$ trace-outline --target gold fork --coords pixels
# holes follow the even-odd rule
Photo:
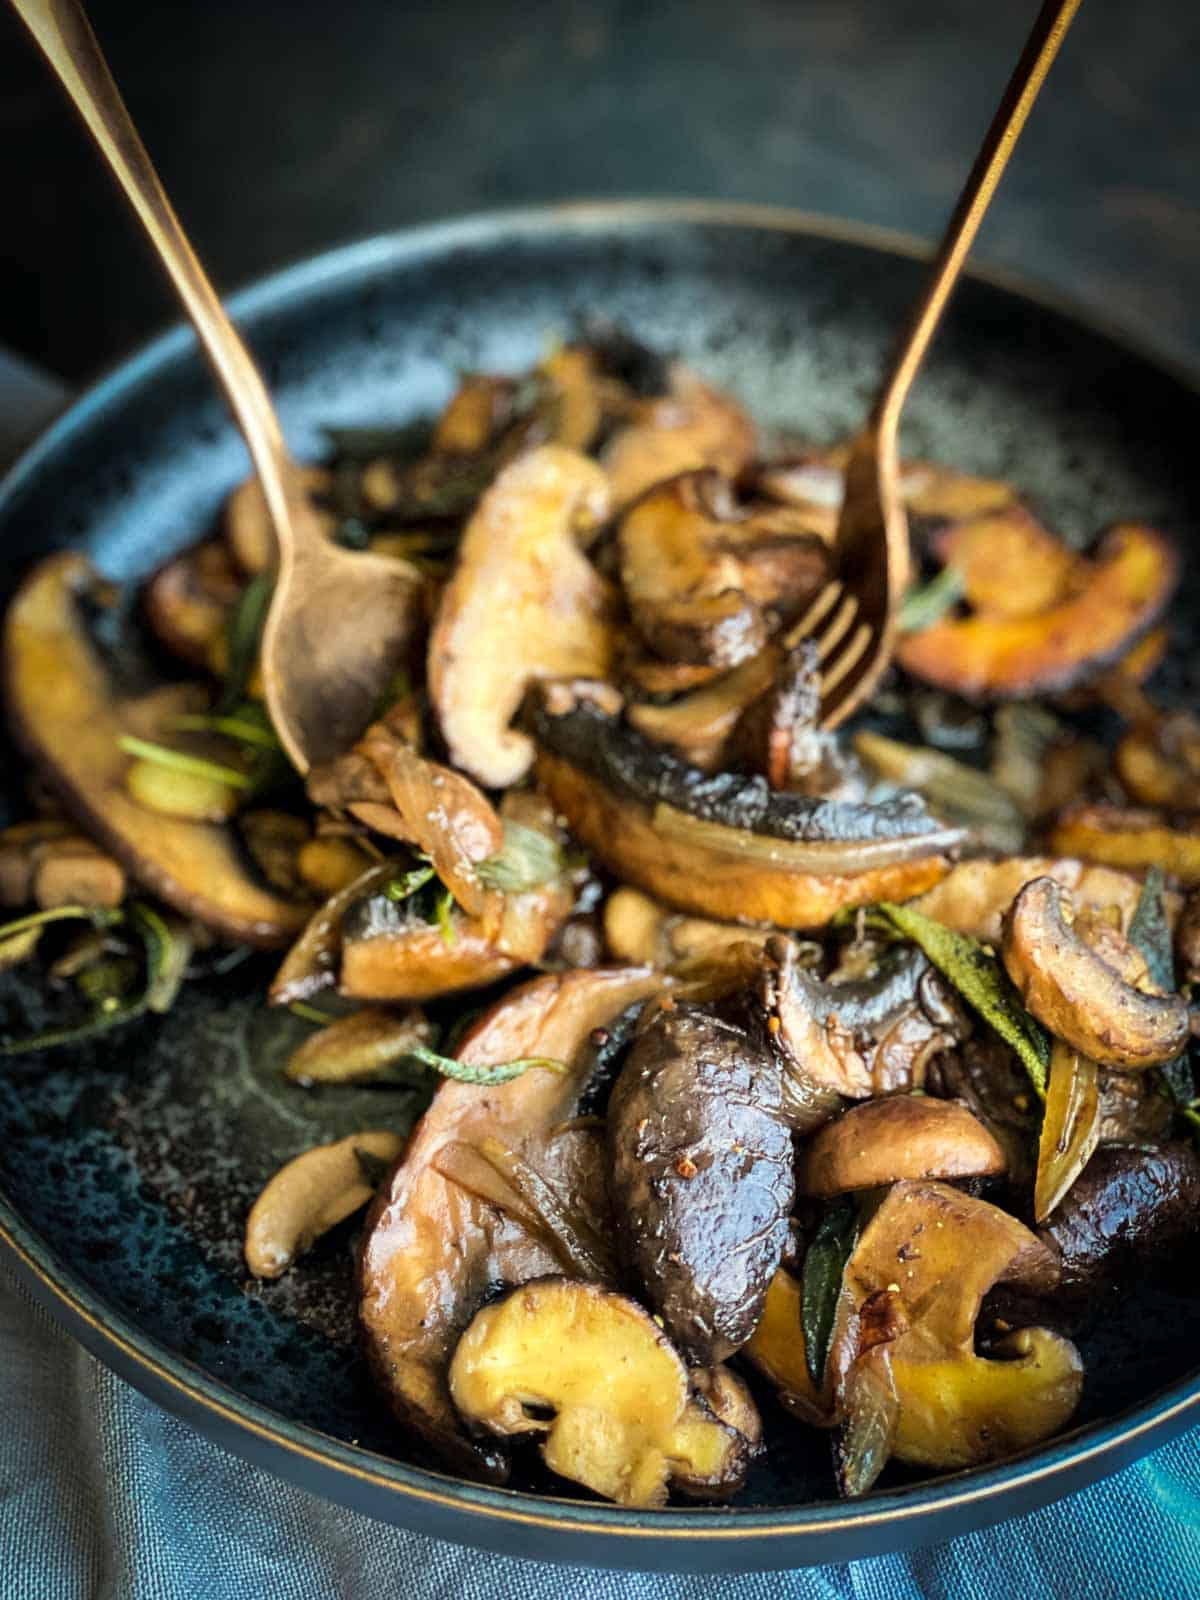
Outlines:
[[[909,578],[908,526],[900,490],[898,432],[901,410],[1009,158],[1081,0],[1045,0],[939,245],[924,292],[914,307],[864,425],[852,444],[845,472],[845,490],[833,546],[835,576],[788,635],[788,645],[812,637],[821,669],[821,723],[832,729],[867,699],[891,659],[894,642],[896,612]]]

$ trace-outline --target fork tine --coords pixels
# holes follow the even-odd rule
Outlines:
[[[811,636],[836,604],[844,589],[842,582],[835,579],[826,584],[811,603],[808,609],[783,638],[784,650],[790,650],[806,638]]]
[[[869,647],[873,633],[869,624],[861,622],[847,645],[836,660],[830,662],[821,676],[820,685],[821,700],[823,706],[832,692],[861,661]]]
[[[833,656],[836,650],[853,625],[858,609],[857,597],[846,593],[837,610],[820,636],[815,639],[817,664],[823,664]]]

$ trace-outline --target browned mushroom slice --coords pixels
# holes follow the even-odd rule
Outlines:
[[[1114,931],[1095,949],[1064,918],[1063,888],[1051,878],[1039,878],[1023,886],[1004,922],[1002,948],[1005,966],[1031,1012],[1055,1035],[1095,1062],[1118,1069],[1137,1070],[1169,1061],[1178,1054],[1189,1034],[1188,1006],[1179,994],[1164,994],[1150,979],[1143,956]]]
[[[1158,865],[1188,886],[1200,883],[1200,825],[1195,814],[1175,818],[1159,811],[1096,804],[1073,807],[1059,818],[1051,830],[1048,842],[1052,848],[1110,866],[1135,871]]]
[[[624,885],[609,896],[604,909],[604,935],[609,954],[618,961],[657,967],[665,971],[695,971],[737,960],[746,947],[759,948],[772,936],[769,931],[678,914],[636,890]]]
[[[654,742],[668,745],[701,771],[713,771],[720,763],[725,747],[748,706],[771,689],[778,663],[778,653],[769,646],[733,670],[666,705],[634,704],[628,709],[629,724]]]
[[[723,1360],[747,1342],[761,1318],[768,1286],[781,1260],[794,1193],[791,1134],[783,1109],[779,1061],[743,1030],[696,1005],[677,1002],[644,1020],[612,1093],[607,1117],[611,1179],[618,1243],[645,1303],[660,1316],[667,1334],[689,1356],[705,1366]]]
[[[529,1284],[478,1313],[459,1342],[449,1371],[454,1404],[469,1423],[501,1437],[524,1434],[545,1435],[541,1453],[550,1469],[608,1499],[635,1506],[664,1505],[670,1484],[683,1477],[685,1492],[724,1499],[743,1482],[748,1454],[742,1436],[716,1418],[707,1404],[693,1397],[685,1365],[649,1315],[632,1300],[596,1286],[557,1278]]]
[[[1000,860],[970,860],[957,863],[941,882],[914,902],[914,909],[947,927],[991,945],[999,945],[1003,918],[1021,887],[1036,878],[1049,876],[1069,890],[1078,908],[1115,909],[1124,928],[1129,926],[1142,889],[1139,880],[1125,873],[1083,863],[1069,854],[1062,857],[1016,856]],[[1173,922],[1179,904],[1177,896],[1168,896],[1168,913]]]
[[[1194,804],[1200,779],[1200,723],[1188,713],[1177,713],[1144,720],[1127,732],[1118,745],[1114,759],[1117,774],[1133,801],[1139,805],[1179,810],[1189,810]]]
[[[670,396],[647,403],[643,418],[620,431],[605,449],[603,463],[609,479],[614,506],[625,506],[653,485],[684,472],[711,467],[732,478],[755,455],[756,433],[750,418],[731,397],[707,385],[683,368],[673,369]]]
[[[443,592],[428,650],[429,689],[453,763],[488,787],[503,788],[519,780],[532,764],[533,748],[527,737],[509,726],[530,681],[574,672],[606,676],[612,657],[612,590],[579,548],[580,534],[607,515],[608,487],[601,469],[587,458],[557,446],[545,446],[517,459],[502,472],[484,497],[464,532],[456,572]]]
[[[794,1125],[803,1132],[828,1121],[839,1105],[838,1096],[855,1099],[922,1087],[928,1064],[941,1052],[960,1042],[970,1029],[960,1009],[948,996],[945,985],[915,946],[884,948],[866,976],[836,983],[820,980],[798,966],[794,945],[777,939],[766,946],[760,989],[771,1039],[783,1062],[785,1099]]]
[[[174,655],[188,663],[205,669],[209,664],[214,643],[223,635],[231,609],[243,584],[224,545],[214,540],[174,558],[150,577],[141,594],[147,622],[159,641]]]
[[[940,560],[956,569],[962,580],[964,601],[978,614],[999,618],[1020,618],[1043,612],[1065,600],[1075,583],[1082,563],[1079,555],[1053,536],[1027,509],[1015,503],[989,513],[954,522],[934,543]]]
[[[998,1175],[1007,1168],[1003,1150],[981,1122],[959,1103],[923,1096],[893,1096],[850,1107],[841,1117],[816,1132],[803,1151],[798,1170],[799,1189],[808,1195],[829,1196],[912,1178],[960,1179]]]
[[[1121,524],[1109,533],[1085,570],[1078,592],[1035,614],[1016,618],[979,613],[960,619],[944,619],[900,638],[897,659],[914,676],[970,698],[1017,698],[1070,688],[1091,679],[1125,652],[1153,625],[1169,603],[1179,577],[1178,554],[1164,535],[1144,524]]]
[[[493,929],[452,907],[445,926],[429,923],[411,902],[399,904],[382,894],[361,900],[342,920],[339,990],[346,996],[366,1000],[424,1000],[483,986],[518,970],[521,965],[538,960],[571,912],[574,895],[569,879],[564,874],[527,892],[504,897],[503,920]]]
[[[27,578],[9,609],[4,634],[4,663],[9,709],[15,733],[35,766],[45,775],[82,827],[152,893],[233,940],[264,946],[281,945],[302,928],[310,909],[257,884],[244,865],[233,830],[225,826],[184,821],[148,812],[126,795],[123,782],[128,761],[118,742],[128,730],[121,702],[86,631],[79,604],[97,579],[88,561],[78,554],[63,554],[47,559]]]
[[[507,1469],[504,1451],[473,1438],[460,1424],[450,1400],[445,1377],[455,1342],[490,1290],[498,1283],[519,1283],[564,1269],[545,1237],[438,1169],[450,1146],[475,1145],[489,1136],[535,1165],[551,1184],[556,1178],[564,1140],[549,1137],[573,1114],[596,1061],[589,1037],[631,1005],[661,989],[663,978],[647,970],[629,968],[567,973],[539,978],[510,994],[474,1027],[458,1051],[459,1059],[479,1064],[542,1056],[564,1062],[564,1073],[535,1068],[500,1086],[444,1082],[414,1133],[405,1158],[379,1196],[368,1221],[360,1262],[360,1316],[372,1369],[399,1420],[425,1436],[449,1462],[474,1474],[503,1479]],[[606,1208],[602,1164],[595,1170],[596,1195],[576,1178],[565,1191],[574,1207]]]
[[[854,1494],[869,1488],[888,1456],[942,1470],[977,1465],[1039,1442],[1063,1426],[1076,1408],[1082,1385],[1082,1364],[1074,1345],[1043,1328],[1024,1328],[1007,1336],[988,1358],[975,1353],[975,1326],[984,1294],[1000,1281],[1044,1289],[1053,1286],[1058,1271],[1052,1253],[1018,1220],[997,1208],[940,1183],[904,1181],[894,1185],[867,1225],[847,1264],[829,1360],[848,1425],[843,1445],[843,1485]],[[870,1323],[886,1323],[882,1340],[871,1342]],[[844,1458],[849,1443],[855,1444],[853,1461]]]
[[[680,908],[725,920],[767,923],[793,928],[820,927],[842,908],[883,899],[907,899],[933,885],[949,867],[946,851],[954,848],[962,835],[935,823],[914,796],[875,805],[843,804],[770,790],[763,780],[730,773],[708,777],[616,720],[608,686],[556,684],[534,693],[526,709],[527,723],[539,745],[538,770],[545,791],[574,834],[623,879]]]

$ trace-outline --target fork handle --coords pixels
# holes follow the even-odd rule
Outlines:
[[[120,184],[176,288],[239,425],[260,478],[276,528],[288,525],[286,480],[291,463],[276,414],[255,362],[224,310],[171,205],[113,79],[79,0],[10,0],[13,7],[52,66]]]
[[[881,434],[895,440],[902,408],[1018,137],[1082,0],[1045,0],[990,126],[970,174],[938,247],[924,292],[912,310],[872,410],[870,421]]]

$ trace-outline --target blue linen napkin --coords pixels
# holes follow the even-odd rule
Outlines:
[[[575,1600],[900,1600],[1196,1600],[1200,1595],[1200,1427],[1111,1479],[1027,1517],[913,1553],[785,1573],[704,1578],[588,1571],[484,1554],[388,1527],[285,1484],[218,1448],[115,1377],[58,1328],[6,1273],[0,1270],[0,1595],[3,1600],[353,1600],[400,1595],[416,1600],[536,1600],[567,1593]]]

